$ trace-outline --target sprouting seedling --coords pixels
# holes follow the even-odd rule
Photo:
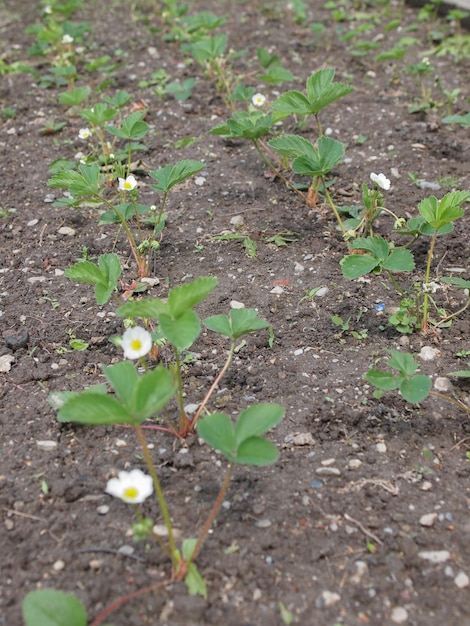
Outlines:
[[[411,354],[407,353],[403,353],[397,350],[391,349],[386,351],[391,354],[391,358],[386,361],[386,365],[396,371],[392,372],[371,368],[364,376],[365,380],[382,390],[388,391],[397,389],[405,400],[412,403],[417,403],[421,402],[430,395],[444,400],[451,403],[467,413],[470,413],[470,409],[467,404],[451,396],[432,390],[432,380],[430,376],[416,373],[419,366]],[[458,376],[469,376],[470,372],[464,371],[458,371],[448,374]]]
[[[307,79],[306,86],[306,94],[296,90],[291,90],[282,94],[273,102],[272,107],[273,111],[277,111],[285,116],[289,115],[304,116],[313,115],[316,120],[319,135],[321,136],[323,133],[319,118],[320,111],[336,101],[350,93],[355,89],[352,86],[338,82],[334,82],[335,69],[331,68],[325,68],[315,72]]]
[[[327,186],[324,178],[344,156],[344,144],[332,138],[323,136],[319,137],[315,145],[304,137],[296,135],[285,135],[268,141],[268,145],[281,155],[293,160],[291,166],[294,173],[311,177],[312,181],[307,198],[308,204],[315,205],[317,201],[318,191],[321,183],[323,183],[323,190],[344,235],[344,226]]]

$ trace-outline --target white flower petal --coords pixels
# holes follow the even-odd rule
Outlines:
[[[153,493],[153,482],[151,477],[145,474],[139,469],[135,469],[128,472],[124,471],[120,471],[117,478],[113,478],[108,481],[105,492],[128,503],[140,504]]]
[[[133,360],[143,357],[152,349],[152,338],[150,333],[142,327],[134,327],[126,330],[123,335],[121,344],[122,350],[123,348],[125,358]]]
[[[372,173],[370,175],[370,179],[381,188],[387,191],[390,189],[391,183],[389,179],[382,173],[378,174]]]

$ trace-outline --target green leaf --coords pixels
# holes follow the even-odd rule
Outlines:
[[[269,326],[268,322],[258,317],[255,309],[245,308],[240,309],[231,309],[229,316],[221,315],[211,316],[203,321],[204,325],[209,329],[229,337],[234,340],[246,334],[252,333]]]
[[[413,256],[411,252],[406,249],[401,248],[392,250],[388,258],[383,262],[382,267],[387,270],[397,272],[411,271],[415,268],[415,264]]]
[[[236,456],[233,462],[240,464],[259,466],[269,465],[275,462],[279,456],[279,452],[275,445],[269,441],[261,437],[252,437],[245,440],[238,447]]]
[[[262,403],[244,409],[240,414],[235,427],[235,441],[237,450],[241,443],[249,438],[256,437],[263,434],[278,424],[282,419],[285,413],[284,408],[278,404],[270,403]]]
[[[77,106],[81,104],[85,101],[88,96],[90,92],[90,87],[85,86],[83,87],[78,87],[64,92],[58,95],[58,103],[68,106]]]
[[[65,270],[65,275],[70,279],[75,281],[94,285],[103,282],[104,278],[100,268],[92,262],[83,260],[76,263]]]
[[[184,579],[189,595],[199,595],[206,599],[207,599],[207,587],[205,582],[196,565],[192,561],[187,567],[187,573]]]
[[[470,376],[470,370],[456,370],[458,371],[449,372],[448,374],[449,376],[453,376],[465,378],[469,378]]]
[[[464,289],[470,289],[470,281],[468,280],[463,279],[459,277],[443,277],[442,276],[441,281],[447,283],[447,284],[451,284]]]
[[[339,82],[335,83],[332,82],[335,74],[335,70],[331,68],[324,68],[313,73],[307,80],[306,86],[308,99],[310,104],[311,112],[316,115],[321,110],[337,100],[354,91],[353,87]]]
[[[209,445],[223,453],[229,460],[233,460],[236,447],[235,442],[235,434],[234,427],[230,419],[226,414],[220,413],[214,413],[204,418],[200,419],[197,424],[197,430],[200,437]]]
[[[52,589],[33,590],[27,594],[23,602],[22,609],[23,618],[26,626],[87,626],[87,621],[86,610],[82,603],[74,596]]]
[[[447,194],[439,201],[434,195],[424,199],[419,203],[418,208],[419,212],[432,227],[437,230],[463,216],[464,212],[460,205],[468,201],[470,197],[470,193],[466,191],[455,191]]]
[[[219,34],[212,37],[204,37],[195,42],[191,47],[192,56],[198,61],[209,61],[218,57],[220,57],[224,54],[227,43],[227,36],[224,34]]]
[[[273,65],[257,77],[261,80],[270,84],[278,84],[283,82],[290,81],[294,80],[294,76],[291,72],[280,65]]]
[[[199,317],[196,312],[191,309],[181,314],[176,318],[165,313],[161,313],[158,319],[161,330],[168,341],[180,351],[187,349],[192,345],[199,335],[201,330],[200,321]]]
[[[113,125],[106,126],[106,130],[114,136],[130,141],[137,141],[143,138],[147,134],[149,126],[143,119],[148,111],[146,110],[133,112],[124,119],[120,128]]]
[[[204,169],[205,164],[199,161],[191,160],[183,160],[173,165],[169,164],[158,170],[150,172],[150,176],[157,181],[157,185],[151,185],[152,188],[162,192],[167,193],[172,187]]]
[[[368,254],[364,255],[348,255],[339,261],[344,276],[349,279],[355,279],[368,273],[375,269],[379,264],[376,258]]]
[[[428,396],[432,386],[432,382],[429,376],[421,375],[416,375],[408,379],[402,381],[399,387],[400,392],[404,399],[409,402],[416,403],[420,402]]]
[[[403,353],[397,350],[393,349],[389,349],[388,352],[393,356],[387,361],[387,365],[393,368],[398,370],[403,376],[408,377],[412,375],[418,369],[418,365],[410,353]]]
[[[312,113],[312,110],[309,101],[305,95],[299,91],[295,90],[290,90],[280,95],[272,104],[272,109],[286,114],[305,115]]]
[[[103,373],[118,397],[124,406],[130,413],[134,413],[134,395],[139,379],[135,366],[129,361],[122,361],[122,362],[103,368]]]
[[[384,261],[387,257],[389,253],[389,245],[387,241],[381,237],[377,236],[372,236],[374,237],[360,238],[360,237],[354,240],[349,244],[352,249],[365,250],[372,253],[376,258],[378,262]]]
[[[310,176],[322,176],[328,174],[335,165],[341,160],[344,155],[344,144],[336,140],[329,137],[322,136],[318,139],[316,148],[312,145],[313,150],[302,156],[296,157],[292,163],[292,170],[298,174]]]
[[[208,329],[228,337],[233,338],[232,328],[228,316],[222,314],[211,316],[203,320],[204,324]]]
[[[311,142],[303,137],[298,135],[287,134],[273,139],[268,142],[268,145],[278,152],[281,155],[291,159],[307,154],[311,154],[313,146]]]
[[[459,124],[465,127],[470,127],[470,112],[469,112],[464,115],[453,115],[445,117],[442,121],[447,124],[455,124],[453,123]]]
[[[168,296],[168,309],[171,316],[177,318],[200,302],[204,300],[211,291],[216,287],[218,280],[214,277],[200,277],[193,281],[171,289]]]
[[[173,396],[176,388],[176,384],[170,371],[160,364],[156,369],[145,374],[139,380],[136,388],[133,403],[136,418],[140,423],[155,415],[164,408]]]
[[[58,421],[63,422],[75,422],[83,424],[92,425],[133,424],[135,421],[132,416],[118,400],[112,396],[94,393],[82,393],[67,401],[60,409],[58,415]]]
[[[168,308],[166,303],[159,299],[155,298],[148,298],[143,300],[128,302],[120,306],[116,311],[117,316],[133,319],[137,318],[158,320],[159,316],[163,313],[168,313]]]
[[[98,126],[102,126],[113,119],[117,114],[117,110],[109,107],[103,103],[96,103],[93,107],[93,109],[85,110],[80,113],[81,117],[92,124]]]
[[[368,382],[381,389],[388,390],[392,390],[398,388],[403,378],[397,375],[390,372],[383,371],[374,369],[371,369],[366,373],[364,377]]]

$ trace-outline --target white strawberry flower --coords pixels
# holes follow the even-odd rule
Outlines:
[[[119,186],[119,190],[124,191],[131,191],[137,186],[137,182],[136,178],[132,175],[129,175],[126,179],[122,178],[118,178]]]
[[[91,135],[92,134],[90,129],[88,128],[81,128],[79,131],[78,135],[79,139],[85,140],[89,138]]]
[[[266,98],[263,94],[259,93],[257,93],[252,96],[252,104],[256,107],[261,107],[265,104],[266,100]]]
[[[389,179],[382,173],[378,174],[372,173],[370,175],[370,179],[379,187],[387,191],[391,188],[391,183]]]
[[[124,333],[122,337],[121,346],[124,352],[125,358],[133,360],[141,358],[150,352],[153,343],[151,335],[148,331],[141,327],[136,327],[128,328]]]
[[[153,493],[153,482],[151,477],[145,474],[139,469],[134,469],[129,472],[124,471],[120,471],[117,478],[111,478],[107,483],[105,492],[128,503],[135,504],[140,504]]]
[[[74,39],[71,35],[67,34],[64,34],[62,38],[62,44],[71,44],[74,40]]]

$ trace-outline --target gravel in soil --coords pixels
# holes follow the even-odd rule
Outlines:
[[[224,504],[197,562],[208,586],[208,600],[189,596],[181,583],[130,601],[110,617],[114,625],[282,625],[281,603],[298,624],[397,624],[470,626],[470,522],[470,426],[468,417],[436,397],[411,406],[392,393],[377,400],[362,374],[392,347],[416,353],[432,347],[433,360],[420,360],[421,371],[436,378],[463,367],[456,354],[469,349],[469,312],[439,333],[399,337],[375,305],[395,306],[398,300],[379,275],[347,282],[338,263],[346,251],[330,211],[322,205],[310,208],[265,173],[256,153],[245,143],[212,137],[207,132],[230,113],[198,65],[187,66],[177,43],[164,43],[135,5],[116,2],[112,11],[94,2],[82,17],[92,21],[94,57],[120,52],[124,62],[115,70],[111,89],[125,89],[149,105],[146,120],[152,128],[144,161],[154,169],[187,157],[206,161],[202,185],[191,180],[170,197],[168,225],[154,267],[159,280],[148,293],[164,298],[169,287],[195,276],[216,275],[219,286],[198,311],[203,316],[227,312],[233,300],[254,308],[273,325],[274,343],[270,347],[268,330],[249,337],[215,395],[213,406],[234,413],[256,401],[277,401],[286,408],[286,420],[270,435],[281,451],[280,460],[270,468],[238,468]],[[93,208],[75,211],[52,204],[59,194],[47,187],[49,164],[59,157],[72,158],[79,148],[80,119],[66,116],[56,88],[41,89],[31,74],[2,75],[0,106],[15,108],[14,118],[3,118],[0,128],[2,183],[0,205],[9,213],[0,219],[0,321],[3,339],[0,343],[0,490],[1,534],[0,625],[21,624],[21,601],[31,589],[52,587],[73,593],[85,603],[90,619],[119,597],[163,580],[169,565],[159,550],[129,538],[129,508],[104,493],[107,478],[118,469],[143,466],[131,431],[107,427],[93,429],[59,424],[47,400],[50,391],[81,389],[102,379],[100,367],[120,356],[108,339],[123,330],[111,304],[98,308],[88,287],[70,282],[63,273],[86,249],[91,258],[115,249],[125,263],[128,249],[113,227],[99,228]],[[400,214],[416,215],[418,202],[430,193],[409,181],[408,171],[429,182],[458,180],[458,189],[469,189],[469,130],[440,123],[442,109],[412,116],[407,110],[418,91],[403,62],[374,63],[372,57],[351,57],[323,3],[307,2],[310,21],[326,23],[325,35],[317,37],[274,2],[191,2],[191,12],[210,10],[226,16],[229,45],[249,52],[236,62],[239,72],[250,72],[259,46],[268,46],[297,77],[289,87],[302,89],[311,71],[329,65],[355,85],[356,91],[325,110],[322,124],[347,145],[346,161],[335,168],[332,191],[338,202],[360,203],[361,185],[372,171],[393,174],[386,206]],[[187,537],[201,527],[218,491],[225,462],[194,439],[181,443],[151,431],[149,439],[176,526]],[[38,18],[37,3],[4,1],[0,8],[1,54],[24,60],[32,39],[24,30]],[[226,346],[203,331],[186,373],[188,399],[198,403],[223,362]],[[442,272],[459,266],[468,280],[469,216],[458,222],[453,233],[437,241],[436,258]],[[156,97],[152,88],[137,86],[161,66],[174,78],[198,77],[191,99],[183,102]],[[446,90],[460,88],[462,100],[469,97],[469,62],[446,57],[431,59]],[[404,8],[402,28],[415,24],[416,45],[406,62],[419,61],[426,50],[428,23],[416,22],[416,11]],[[257,242],[256,257],[248,257],[238,241],[213,241],[215,235],[238,231]],[[331,315],[353,319],[356,330],[367,330],[362,340],[337,330]],[[59,135],[40,134],[41,127],[51,118],[68,122]],[[296,233],[295,240],[282,248],[265,239],[285,231]],[[469,384],[448,382],[452,394],[469,404]],[[426,246],[415,248],[418,281],[424,277]],[[83,353],[69,349],[70,332],[90,345]],[[151,201],[148,176],[138,176],[144,200]],[[155,503],[145,502],[146,513],[161,523]],[[326,287],[321,296],[303,298],[313,287]],[[196,142],[180,150],[177,141],[191,136]],[[35,60],[37,72],[47,71],[47,59]],[[385,235],[390,224],[381,216],[378,229]],[[273,99],[274,87],[255,85]],[[296,132],[292,120],[284,121],[287,131]]]

